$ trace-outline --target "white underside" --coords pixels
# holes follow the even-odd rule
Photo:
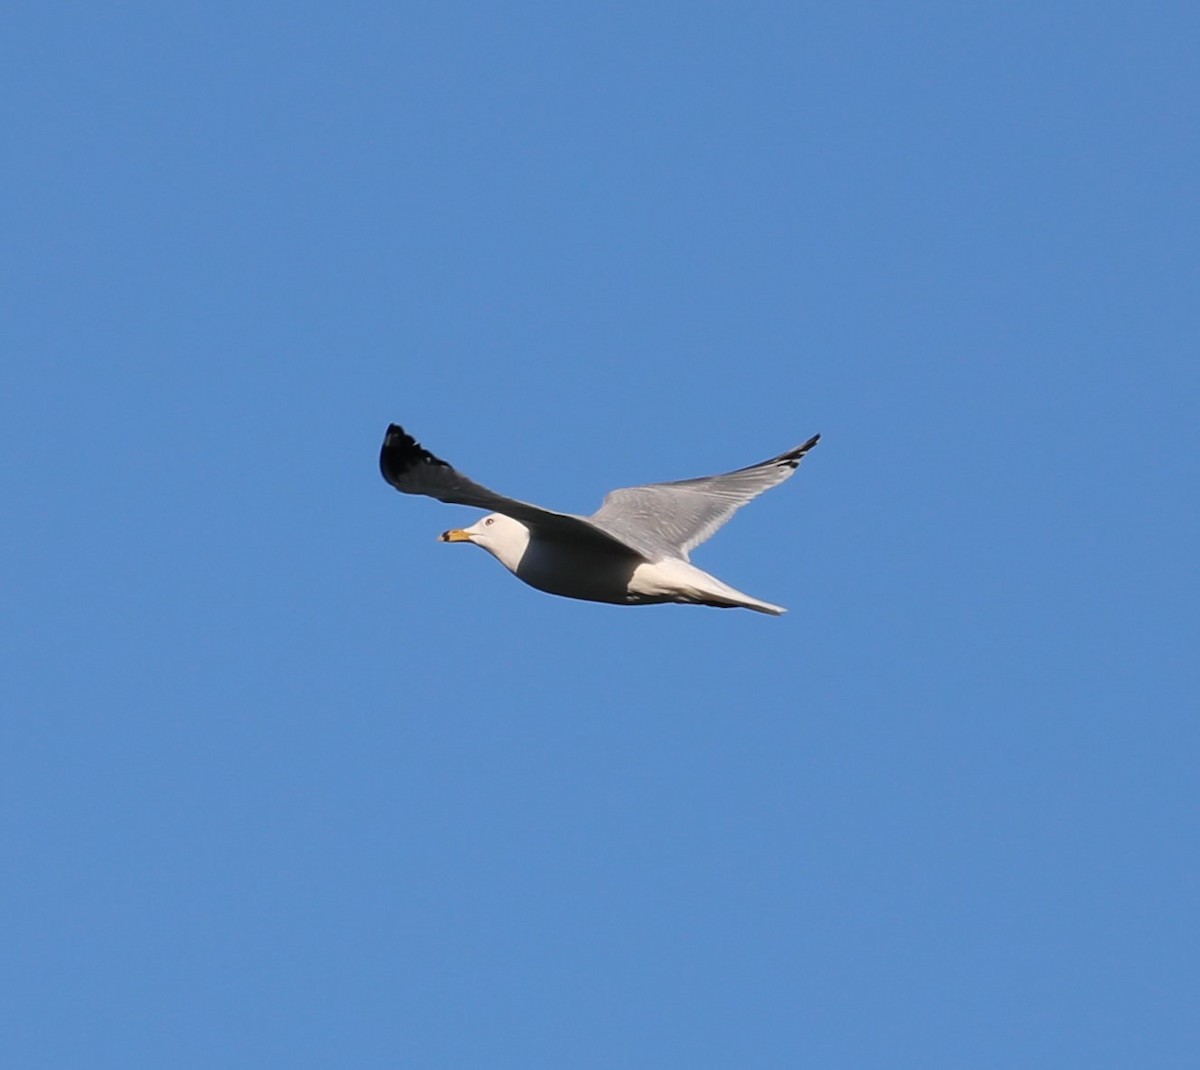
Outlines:
[[[565,597],[627,605],[667,603],[699,604],[726,608],[739,607],[775,615],[785,613],[784,608],[752,597],[731,587],[686,561],[675,559],[648,562],[639,558],[575,546],[535,541],[530,542],[514,568],[509,566],[517,577],[539,589]]]
[[[564,597],[623,605],[667,603],[695,604],[725,608],[740,607],[774,615],[785,613],[784,608],[749,596],[731,587],[678,556],[652,560],[607,538],[535,537],[529,527],[504,514],[491,514],[471,527],[446,534],[458,536],[447,541],[469,540],[489,552],[522,581],[542,591]]]
[[[701,604],[722,607],[741,607],[775,615],[786,612],[785,608],[750,597],[687,562],[680,560],[666,560],[641,564],[634,571],[628,586],[630,601],[635,603],[674,602]]]

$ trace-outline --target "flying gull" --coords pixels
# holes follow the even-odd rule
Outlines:
[[[429,496],[444,502],[493,511],[470,527],[447,530],[439,538],[445,542],[471,542],[488,551],[522,581],[545,592],[578,599],[626,605],[681,603],[727,608],[741,607],[778,616],[786,609],[741,593],[690,563],[689,552],[716,532],[741,506],[790,477],[820,436],[765,462],[720,475],[611,490],[598,511],[587,517],[552,511],[500,495],[472,481],[426,449],[394,423],[387,428],[379,459],[383,478],[400,492]]]

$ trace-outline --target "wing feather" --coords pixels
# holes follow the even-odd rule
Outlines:
[[[380,468],[383,478],[396,489],[404,493],[427,496],[446,503],[464,505],[504,514],[524,523],[543,537],[595,543],[627,553],[638,553],[637,549],[613,532],[602,530],[586,518],[544,509],[538,506],[501,495],[469,479],[446,462],[425,449],[398,425],[392,424],[387,429],[380,454]]]
[[[607,495],[600,509],[589,518],[594,524],[652,559],[667,556],[687,558],[690,551],[711,536],[742,506],[793,475],[806,453],[818,443],[821,435],[815,435],[803,444],[772,459],[721,475],[617,489]]]

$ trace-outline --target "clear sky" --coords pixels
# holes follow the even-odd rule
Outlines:
[[[1200,1044],[1198,754],[1199,14],[1185,3],[436,3],[17,4],[0,43],[4,511],[1,784],[0,1063],[24,1068],[441,1067],[1194,1067]],[[377,448],[389,420],[502,493],[589,513],[609,488],[737,468],[824,434],[796,477],[742,511],[694,560],[738,588],[791,609],[783,618],[688,607],[618,608],[551,598],[519,584],[481,550],[435,542],[477,513],[395,493],[378,477]]]

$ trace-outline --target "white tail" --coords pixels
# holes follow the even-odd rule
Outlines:
[[[708,574],[695,569],[705,580],[694,588],[696,596],[695,601],[702,604],[719,608],[745,608],[766,614],[778,616],[787,612],[786,608],[750,596],[737,590]]]

